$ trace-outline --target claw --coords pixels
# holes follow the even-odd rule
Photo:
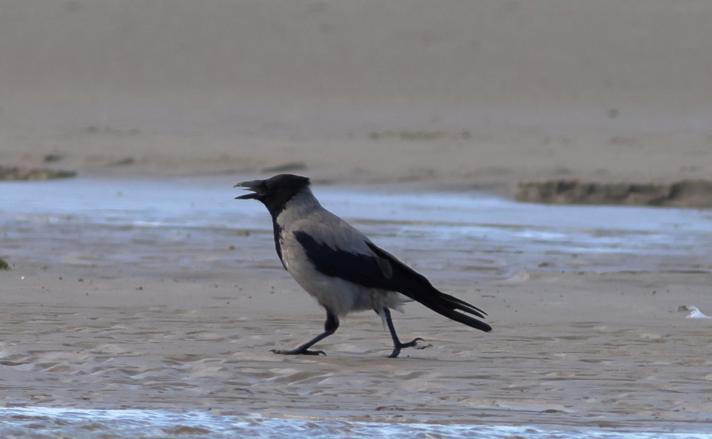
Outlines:
[[[399,346],[402,348],[411,347],[416,347],[418,341],[424,341],[422,338],[418,337],[407,343],[403,343]]]
[[[424,341],[422,338],[418,337],[406,343],[400,343],[394,347],[394,349],[388,358],[396,358],[399,356],[401,349],[410,347],[414,347],[417,349],[424,349],[433,345],[428,344],[421,347],[416,345],[418,341]]]

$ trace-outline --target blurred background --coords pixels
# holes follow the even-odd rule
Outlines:
[[[0,0],[0,164],[28,166],[53,165],[90,174],[118,173],[159,175],[296,170],[327,181],[427,181],[508,184],[528,179],[579,178],[600,181],[666,182],[708,176],[712,170],[712,3],[704,0],[597,0],[375,1],[93,0]]]

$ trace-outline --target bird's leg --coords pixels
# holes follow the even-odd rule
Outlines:
[[[318,335],[309,341],[292,350],[278,350],[274,349],[270,351],[276,354],[291,355],[326,355],[325,351],[317,350],[309,350],[310,347],[335,332],[339,326],[339,322],[338,317],[327,309],[327,318],[325,323],[324,332]]]
[[[421,338],[416,338],[411,341],[406,343],[402,343],[399,339],[396,333],[392,320],[391,316],[390,311],[387,307],[383,307],[383,313],[394,344],[394,348],[392,352],[389,356],[389,358],[397,358],[402,348],[412,347],[416,346],[417,342],[424,340]]]

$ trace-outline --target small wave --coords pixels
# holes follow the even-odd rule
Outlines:
[[[382,437],[397,438],[438,437],[480,439],[493,439],[519,437],[529,439],[577,438],[608,439],[711,439],[712,434],[701,432],[619,431],[607,429],[569,428],[554,429],[536,426],[498,426],[470,424],[441,424],[366,422],[342,420],[267,418],[258,415],[234,416],[215,414],[208,411],[183,411],[127,409],[84,409],[53,407],[17,407],[13,408],[0,408],[0,438],[36,438],[71,437],[80,439],[103,438],[140,438],[144,439],[177,437],[184,438],[222,438],[245,437],[270,438],[361,438]]]

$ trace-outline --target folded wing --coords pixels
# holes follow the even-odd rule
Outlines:
[[[485,318],[486,312],[462,300],[437,290],[425,277],[400,261],[394,256],[364,238],[354,245],[346,245],[349,243],[340,243],[342,248],[338,246],[333,247],[319,241],[305,231],[295,231],[294,236],[304,249],[308,258],[316,270],[327,276],[337,277],[366,287],[398,292],[420,303],[434,311],[446,317],[482,331],[491,331],[491,326],[473,317]]]

